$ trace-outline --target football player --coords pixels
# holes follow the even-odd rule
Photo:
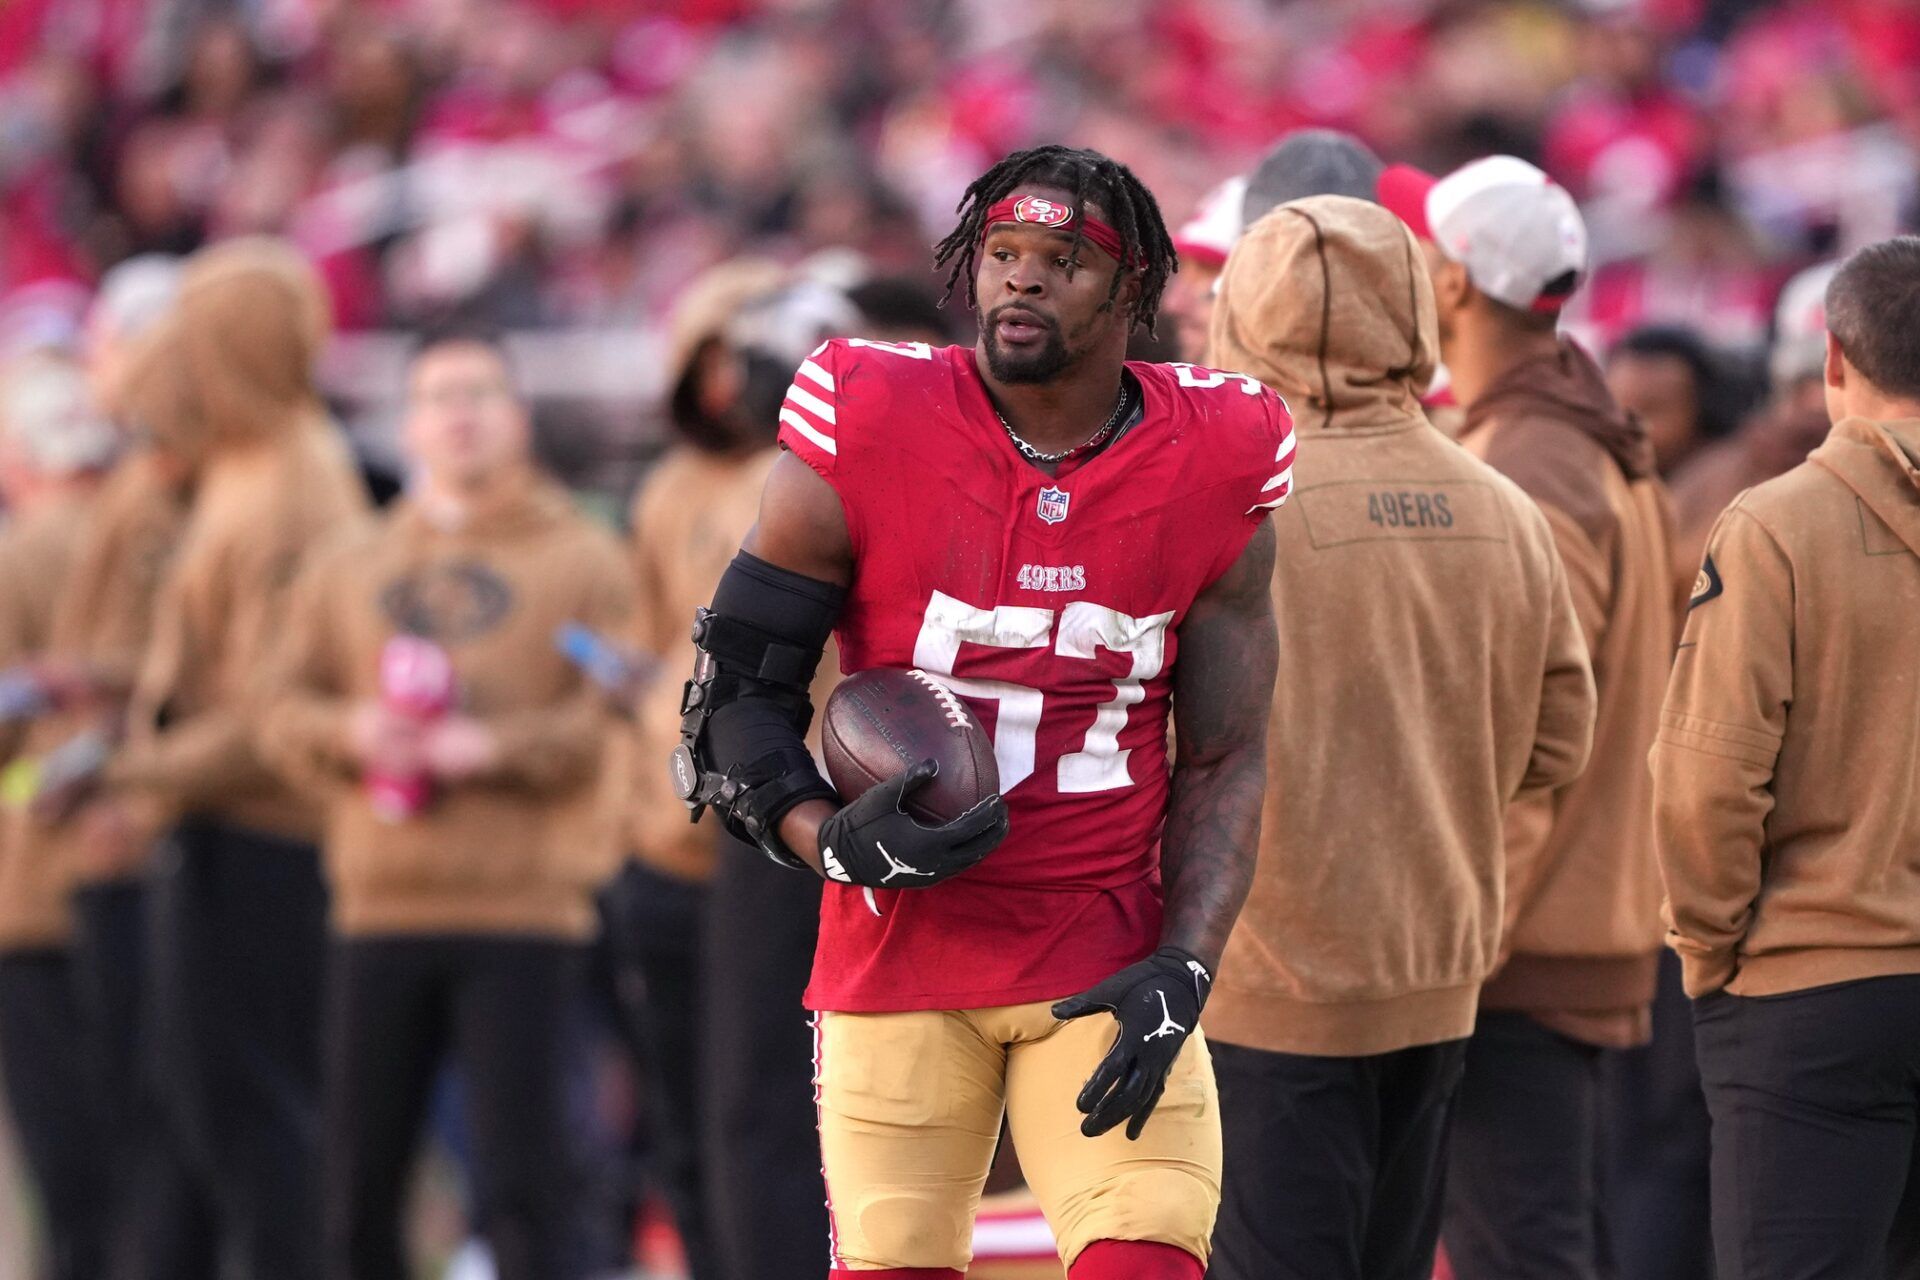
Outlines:
[[[1250,884],[1262,804],[1265,722],[1276,664],[1268,514],[1290,491],[1293,442],[1286,406],[1253,379],[1182,365],[1127,363],[1128,332],[1151,322],[1177,258],[1154,198],[1126,167],[1094,152],[1045,146],[1011,155],[967,188],[957,227],[936,252],[982,317],[973,348],[849,340],[826,342],[800,367],[782,411],[784,453],[770,472],[757,523],[695,627],[699,654],[675,766],[683,793],[780,861],[828,878],[808,1004],[816,1012],[817,1090],[835,1275],[959,1279],[968,1264],[971,1223],[1005,1115],[1029,1182],[1049,1217],[1072,1280],[1200,1280],[1220,1194],[1221,1138],[1210,1063],[1197,1023],[1221,949]],[[843,669],[918,668],[938,676],[990,726],[1002,790],[943,827],[918,824],[901,803],[934,769],[920,763],[843,806],[802,746],[809,680],[830,630],[838,634]],[[1178,760],[1168,766],[1168,714],[1178,728]]]

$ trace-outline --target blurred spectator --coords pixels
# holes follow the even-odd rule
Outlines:
[[[174,312],[140,343],[123,388],[125,410],[162,454],[192,475],[192,508],[161,594],[129,718],[129,745],[104,771],[110,794],[172,830],[156,879],[156,1062],[169,1112],[216,1212],[223,1248],[253,1280],[318,1277],[319,1005],[324,949],[325,898],[317,858],[318,814],[271,773],[253,745],[261,676],[296,567],[311,547],[354,522],[367,502],[346,449],[313,389],[312,367],[327,330],[325,304],[313,273],[284,244],[248,238],[202,252],[188,264]]]
[[[499,347],[485,338],[454,336],[429,341],[411,363],[405,439],[416,483],[393,513],[313,560],[295,587],[263,742],[288,775],[309,785],[326,806],[333,937],[327,1039],[324,1274],[354,1280],[400,1280],[408,1274],[401,1227],[413,1157],[437,1069],[449,1057],[462,1069],[483,1229],[501,1280],[573,1280],[567,1256],[582,1172],[566,1117],[568,1024],[585,981],[583,946],[596,924],[591,895],[616,864],[616,791],[625,783],[609,749],[614,734],[602,697],[555,646],[554,634],[569,623],[612,635],[626,625],[631,593],[619,551],[532,463],[530,422]],[[396,797],[401,778],[421,781]]]
[[[637,590],[636,639],[655,676],[635,707],[639,729],[632,788],[630,836],[637,866],[619,887],[613,947],[634,974],[644,998],[631,1013],[642,1045],[656,1142],[655,1179],[679,1226],[694,1280],[721,1277],[707,1200],[708,1173],[701,1140],[708,1107],[701,1017],[709,1002],[700,962],[708,893],[719,851],[717,824],[691,824],[669,780],[666,758],[679,741],[680,659],[689,660],[692,611],[705,604],[757,510],[760,490],[775,455],[771,426],[754,423],[739,410],[745,373],[724,332],[746,304],[779,288],[787,274],[768,259],[743,259],[715,268],[686,291],[670,323],[669,405],[681,441],[662,458],[636,496],[631,510],[632,554]]]
[[[1606,375],[1609,388],[1620,407],[1640,418],[1653,448],[1656,469],[1664,478],[1709,442],[1727,433],[1731,426],[1721,413],[1723,399],[1712,354],[1694,332],[1675,326],[1649,326],[1631,331],[1608,353]]]
[[[1273,208],[1299,198],[1317,195],[1341,195],[1373,202],[1383,165],[1377,156],[1355,137],[1330,130],[1309,129],[1290,134],[1270,150],[1248,177],[1239,215],[1241,227],[1251,226]]]
[[[115,443],[110,429],[93,414],[82,371],[61,357],[43,354],[21,357],[0,372],[0,489],[11,519],[0,539],[0,665],[9,668],[2,750],[13,763],[6,771],[4,823],[0,823],[0,1074],[28,1167],[43,1208],[48,1275],[55,1280],[86,1280],[104,1273],[109,1238],[109,1151],[82,1030],[79,988],[70,953],[71,923],[66,900],[71,884],[72,864],[36,836],[25,811],[40,777],[33,753],[49,744],[42,734],[21,729],[48,693],[24,668],[47,650],[58,602],[85,532],[88,512]]]
[[[165,1125],[151,1063],[148,896],[145,876],[151,830],[112,797],[97,797],[66,814],[56,802],[39,805],[29,828],[46,848],[72,863],[72,948],[90,1078],[97,1087],[111,1161],[110,1276],[184,1277],[214,1270],[210,1206],[186,1170],[180,1144]],[[72,572],[58,602],[43,666],[76,693],[34,728],[53,754],[113,745],[151,632],[155,602],[185,521],[185,471],[144,442],[129,441],[94,502]],[[87,362],[94,404],[117,416],[132,352],[173,305],[180,266],[173,260],[141,256],[109,271],[87,318]]]
[[[1172,345],[1176,358],[1190,362],[1200,362],[1206,349],[1215,284],[1243,227],[1241,204],[1247,183],[1245,176],[1235,176],[1221,183],[1205,196],[1192,218],[1180,225],[1173,235],[1180,266],[1167,287],[1161,311],[1169,326],[1164,338]]]
[[[1825,290],[1838,266],[1827,262],[1804,270],[1783,289],[1775,319],[1775,330],[1770,360],[1771,390],[1767,401],[1733,437],[1700,451],[1671,478],[1676,521],[1674,573],[1683,590],[1691,591],[1711,528],[1725,507],[1742,491],[1792,469],[1824,440],[1830,427],[1823,380],[1825,353]]]

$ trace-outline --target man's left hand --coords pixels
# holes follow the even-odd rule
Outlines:
[[[1116,1040],[1079,1095],[1076,1108],[1086,1117],[1080,1129],[1085,1136],[1099,1136],[1128,1119],[1127,1138],[1137,1140],[1164,1092],[1167,1079],[1186,1039],[1192,1034],[1211,987],[1212,976],[1198,959],[1178,947],[1164,946],[1148,958],[1126,968],[1087,991],[1055,1003],[1052,1016],[1066,1021],[1104,1010],[1112,1013],[1121,1025]]]

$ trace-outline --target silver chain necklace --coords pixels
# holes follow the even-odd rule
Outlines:
[[[1045,464],[1057,463],[1098,446],[1108,438],[1118,424],[1128,402],[1127,390],[1122,386],[1116,405],[1106,422],[1088,439],[1065,450],[1053,453],[1043,452],[1022,438],[1012,427],[1003,414],[995,409],[996,417],[1010,440],[1021,454],[1030,461]]]

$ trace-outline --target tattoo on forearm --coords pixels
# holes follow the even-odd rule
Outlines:
[[[1244,555],[1192,610],[1181,630],[1174,692],[1177,741],[1169,810],[1162,843],[1162,869],[1167,893],[1163,941],[1189,951],[1214,968],[1250,887],[1256,859],[1266,778],[1265,739],[1277,663],[1277,639],[1269,592],[1275,546],[1271,526],[1264,526]]]

